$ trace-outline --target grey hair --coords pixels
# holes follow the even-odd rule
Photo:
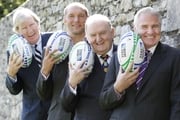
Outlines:
[[[112,24],[110,20],[107,16],[100,14],[95,14],[90,16],[89,16],[86,21],[85,24],[85,30],[86,30],[88,25],[95,21],[106,21],[110,26],[112,29]]]
[[[15,12],[13,16],[13,31],[17,33],[18,33],[19,25],[21,21],[30,16],[34,17],[33,18],[38,24],[40,27],[40,18],[31,10],[27,8],[21,7],[19,8],[15,11]]]
[[[67,13],[68,9],[75,6],[80,8],[84,10],[87,16],[89,16],[89,11],[85,5],[79,2],[74,2],[72,3],[71,3],[65,7],[64,12],[64,17]]]
[[[161,17],[160,13],[153,8],[151,7],[145,7],[141,9],[135,14],[134,19],[134,23],[133,23],[135,27],[138,23],[138,20],[141,15],[144,14],[149,13],[153,15],[158,16],[156,17],[160,20],[159,21],[161,25]]]

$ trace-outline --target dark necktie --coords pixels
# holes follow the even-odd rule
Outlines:
[[[139,75],[136,81],[137,90],[139,90],[139,89],[141,85],[142,81],[146,68],[147,68],[152,55],[152,53],[149,53],[151,52],[147,50],[145,53],[145,58],[141,66],[139,72],[140,70]]]
[[[38,66],[41,67],[41,62],[42,58],[40,50],[38,50],[38,45],[35,45],[35,58],[38,63]]]
[[[107,59],[108,61],[109,56],[108,55],[104,55],[99,57],[103,60],[103,64],[102,64],[104,72],[107,72],[108,66],[109,65]]]

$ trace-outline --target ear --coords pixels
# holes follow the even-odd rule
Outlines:
[[[115,35],[115,31],[114,27],[111,28],[111,32],[114,38]]]
[[[133,31],[136,31],[137,30],[135,25],[133,23]]]
[[[63,21],[64,25],[66,23],[66,19],[64,15]]]

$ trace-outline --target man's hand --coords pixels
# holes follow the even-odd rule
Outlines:
[[[17,73],[22,66],[23,64],[23,59],[22,58],[19,54],[13,53],[9,56],[9,61],[7,69],[7,73],[10,77],[15,78]]]

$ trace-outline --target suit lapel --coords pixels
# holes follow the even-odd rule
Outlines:
[[[43,51],[43,46],[47,45],[46,44],[45,39],[44,41],[45,37],[42,33],[41,36],[42,49]]]
[[[149,81],[151,77],[154,72],[156,72],[157,67],[161,65],[159,64],[163,63],[161,61],[163,60],[165,53],[164,51],[161,43],[159,43],[152,57],[147,69],[146,70],[145,75],[144,73],[144,77],[142,81],[142,86],[140,86],[140,88],[137,93],[137,94],[142,91],[144,86],[145,86],[146,83],[147,85],[148,79]]]

